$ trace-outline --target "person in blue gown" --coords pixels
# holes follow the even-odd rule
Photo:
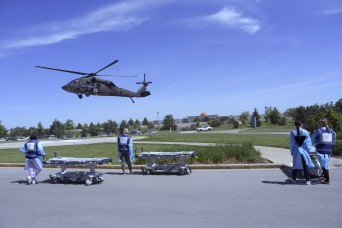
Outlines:
[[[29,175],[27,178],[27,184],[36,184],[36,178],[38,175],[42,170],[43,169],[42,156],[45,156],[45,153],[43,147],[39,141],[37,140],[37,136],[33,135],[31,135],[29,141],[25,143],[20,147],[20,151],[24,154],[26,159],[25,164],[24,170],[29,171]]]
[[[314,165],[310,157],[310,150],[312,146],[312,144],[309,132],[301,127],[302,125],[301,121],[297,120],[296,119],[295,124],[296,128],[291,131],[290,136],[290,148],[291,154],[293,158],[292,179],[292,183],[296,183],[297,174],[298,170],[304,170],[304,176],[306,180],[306,185],[311,185],[309,168],[314,166]]]
[[[324,178],[325,179],[320,182],[324,184],[329,184],[330,182],[329,167],[330,158],[332,154],[333,147],[336,142],[336,134],[328,125],[328,123],[326,119],[323,119],[318,122],[319,128],[315,130],[312,136],[312,141],[314,144],[316,148],[316,156],[319,162],[323,172]]]
[[[131,175],[132,173],[132,163],[134,160],[133,145],[133,141],[130,135],[129,136],[129,131],[126,127],[125,129],[124,127],[123,134],[119,135],[117,139],[118,149],[118,162],[122,163],[121,164],[122,170],[124,175],[127,174],[125,170],[125,162],[126,162],[130,172]]]

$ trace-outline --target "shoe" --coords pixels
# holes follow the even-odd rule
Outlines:
[[[326,184],[329,185],[331,183],[326,181],[327,180],[323,180],[319,182],[322,184]]]
[[[26,179],[27,179],[27,183],[29,186],[32,182],[32,179],[29,175]]]
[[[128,173],[124,172],[123,171],[123,175],[126,175]]]
[[[306,185],[311,185],[311,181],[306,181]]]
[[[36,184],[36,182],[37,181],[33,180],[31,182],[32,185]]]

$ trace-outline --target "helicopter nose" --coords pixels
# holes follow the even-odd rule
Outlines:
[[[68,85],[67,83],[65,86],[64,84],[61,88],[66,91],[68,91],[69,86]]]

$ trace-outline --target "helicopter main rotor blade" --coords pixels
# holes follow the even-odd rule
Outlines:
[[[96,74],[103,70],[118,62],[118,60],[116,60],[114,61],[101,69],[94,73],[94,75],[98,75]]]
[[[37,68],[41,68],[46,69],[59,71],[64,72],[72,73],[82,75],[89,75],[89,74],[81,72],[66,70],[53,68],[41,66],[36,66]]]
[[[101,75],[103,74],[100,75],[96,74],[96,76],[107,76],[120,77],[138,77],[140,76],[128,75]]]

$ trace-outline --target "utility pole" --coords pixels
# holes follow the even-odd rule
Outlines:
[[[157,112],[157,116],[158,120],[157,119],[158,123],[157,121],[158,127],[158,131],[159,129],[159,112]]]

